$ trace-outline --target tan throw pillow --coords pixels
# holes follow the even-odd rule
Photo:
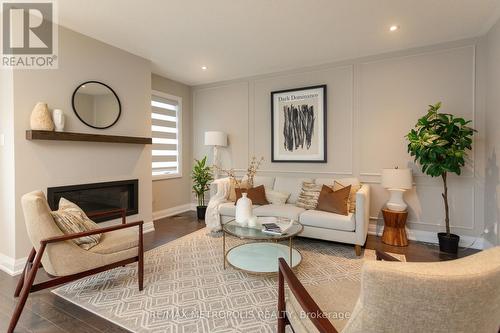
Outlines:
[[[316,208],[318,203],[318,199],[321,191],[322,186],[311,182],[302,182],[302,189],[297,200],[295,205],[302,208],[311,210]]]
[[[238,199],[242,197],[242,193],[247,193],[247,197],[252,201],[252,204],[259,205],[265,205],[269,204],[269,203],[266,198],[265,188],[264,185],[260,185],[260,186],[252,188],[246,189],[235,188],[236,196],[236,202]]]
[[[359,190],[361,187],[361,185],[351,185],[351,189],[348,201],[349,211],[351,213],[355,213],[356,209],[356,194]],[[336,191],[345,187],[347,187],[346,186],[336,181],[334,181],[334,183],[333,190]]]
[[[96,223],[89,219],[80,207],[68,200],[61,198],[59,202],[59,210],[51,212],[52,217],[59,228],[64,234],[71,234],[98,229],[99,227]],[[98,244],[102,234],[97,234],[95,235],[87,236],[74,239],[72,241],[82,248],[87,250]]]
[[[246,180],[241,180],[239,186],[234,178],[231,178],[230,181],[230,187],[228,200],[234,202],[237,200],[236,193],[236,188],[242,189],[246,189],[248,188],[248,184]]]
[[[285,204],[290,196],[290,193],[280,192],[281,191],[270,190],[266,189],[265,192],[266,198],[269,203],[274,204],[280,205]]]
[[[317,210],[329,212],[342,215],[348,215],[348,201],[350,193],[351,185],[335,191],[331,188],[323,184],[318,201]]]

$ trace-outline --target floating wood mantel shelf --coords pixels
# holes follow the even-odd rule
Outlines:
[[[35,130],[26,130],[26,140],[45,140],[68,141],[100,142],[115,143],[142,144],[151,144],[153,139],[142,137],[120,136],[112,135],[90,134],[86,133],[64,132],[45,131]]]

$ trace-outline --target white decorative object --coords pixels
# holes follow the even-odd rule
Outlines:
[[[30,121],[30,126],[32,130],[37,130],[54,131],[54,124],[51,117],[47,104],[42,102],[38,102],[35,106],[31,114]]]
[[[256,228],[258,224],[257,221],[257,217],[255,216],[251,216],[248,220],[248,227],[252,228]]]
[[[395,168],[393,169],[383,169],[382,174],[382,186],[390,191],[391,196],[389,200],[386,205],[388,209],[395,211],[406,211],[407,205],[403,199],[403,193],[407,190],[412,189],[412,175],[410,169],[403,169]]]
[[[213,146],[213,165],[218,167],[219,163],[218,148],[227,146],[227,134],[223,132],[219,131],[206,131],[205,134],[205,139],[204,144],[207,146]],[[219,175],[218,168],[214,168],[214,178],[217,179]]]
[[[54,123],[55,129],[55,131],[60,132],[64,131],[65,121],[65,116],[62,110],[60,109],[54,109],[52,114],[52,118]]]
[[[237,223],[243,226],[246,226],[249,218],[253,215],[252,212],[252,201],[247,197],[247,193],[242,193],[242,197],[238,200],[236,204],[236,208],[235,219]]]

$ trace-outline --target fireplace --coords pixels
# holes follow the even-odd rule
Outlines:
[[[117,181],[54,187],[47,188],[47,197],[49,205],[52,210],[57,210],[59,201],[61,197],[73,202],[83,209],[86,213],[106,211],[113,209],[121,208],[126,209],[126,215],[133,215],[138,213],[138,179]],[[96,222],[101,222],[117,218],[120,214],[116,216],[109,216],[92,219]]]

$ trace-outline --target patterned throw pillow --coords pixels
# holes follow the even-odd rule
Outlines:
[[[295,206],[310,210],[316,209],[318,203],[318,199],[321,191],[322,186],[311,182],[302,182],[302,189],[297,200]]]
[[[87,217],[83,210],[75,204],[63,198],[61,198],[59,202],[59,210],[51,212],[52,217],[59,228],[64,234],[70,234],[98,229],[98,225]],[[98,244],[102,234],[97,234],[95,235],[87,236],[74,239],[72,241],[82,248],[87,250]]]
[[[357,191],[361,188],[361,185],[357,184],[359,185],[350,185],[351,187],[350,194],[348,200],[348,204],[349,212],[351,213],[355,213],[356,209],[356,195]],[[336,181],[334,181],[334,183],[333,190],[336,191],[345,187],[347,187],[346,186]]]

